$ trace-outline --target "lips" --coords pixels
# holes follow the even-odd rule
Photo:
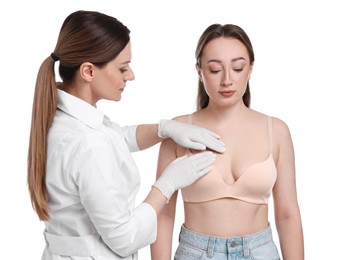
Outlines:
[[[234,95],[236,91],[232,90],[228,91],[222,91],[218,92],[223,96],[226,97],[230,97]]]

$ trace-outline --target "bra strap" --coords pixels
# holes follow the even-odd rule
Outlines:
[[[273,152],[273,132],[272,123],[272,119],[269,115],[267,118],[268,118],[268,123],[269,139],[269,149],[271,155]]]

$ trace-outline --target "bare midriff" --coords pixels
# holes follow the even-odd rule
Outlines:
[[[268,204],[254,204],[231,198],[223,198],[211,201],[198,203],[190,203],[184,202],[185,218],[185,227],[195,232],[211,236],[222,237],[226,237],[243,236],[256,233],[268,227]]]

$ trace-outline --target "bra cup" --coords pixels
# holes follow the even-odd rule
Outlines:
[[[236,182],[231,185],[227,185],[219,173],[216,167],[210,172],[191,185],[181,190],[184,202],[203,202],[223,198],[233,198],[256,204],[267,204],[274,184],[276,180],[276,167],[272,155],[269,155],[266,160],[253,165],[246,169],[246,170]]]

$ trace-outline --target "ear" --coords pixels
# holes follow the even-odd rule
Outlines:
[[[198,74],[199,80],[202,82],[203,81],[201,73],[201,69],[198,65],[197,63],[195,66]]]
[[[80,70],[79,68],[81,78],[82,78],[88,82],[91,82],[93,80],[94,74],[94,64],[93,64],[89,62],[85,62],[80,65]]]
[[[253,62],[250,66],[250,69],[248,79],[250,79],[253,69],[254,64]]]

